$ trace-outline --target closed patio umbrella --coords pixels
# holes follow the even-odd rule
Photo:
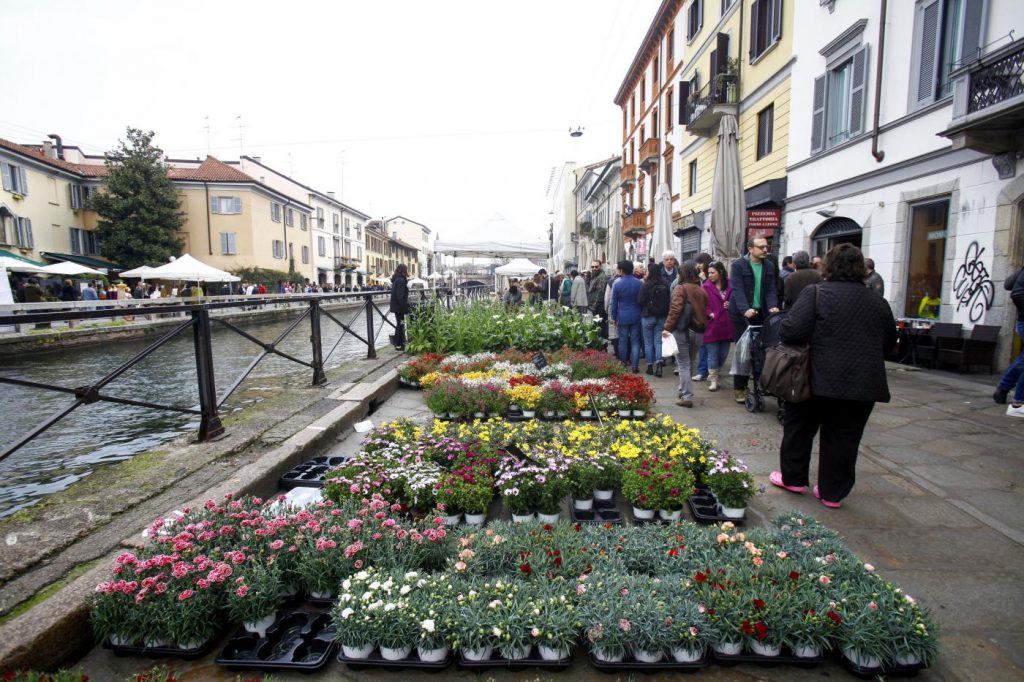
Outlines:
[[[660,262],[663,251],[672,249],[673,240],[671,214],[671,196],[667,183],[661,183],[656,194],[654,213],[654,228],[651,238],[651,243],[647,254]]]
[[[720,120],[719,141],[712,192],[711,234],[712,240],[712,254],[719,259],[730,260],[738,258],[744,251],[741,243],[743,239],[744,195],[740,169],[736,117],[731,115],[724,115]]]

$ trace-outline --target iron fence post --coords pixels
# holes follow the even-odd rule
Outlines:
[[[317,299],[309,301],[310,309],[310,322],[311,330],[312,358],[313,374],[312,385],[320,385],[326,383],[327,379],[324,371],[323,360],[322,341],[320,319],[320,303]]]
[[[366,294],[364,297],[364,304],[366,311],[367,333],[367,359],[375,359],[377,356],[375,348],[375,340],[373,314],[372,294]]]
[[[223,433],[224,429],[218,414],[217,407],[218,403],[215,386],[215,377],[212,353],[212,336],[208,309],[201,308],[191,311],[201,416],[198,436],[200,441],[207,441]]]

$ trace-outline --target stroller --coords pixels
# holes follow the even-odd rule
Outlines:
[[[749,327],[752,337],[750,343],[750,351],[751,373],[753,381],[753,387],[746,397],[745,404],[746,410],[752,413],[764,411],[765,407],[764,397],[770,394],[763,390],[760,384],[760,376],[764,366],[767,350],[781,343],[780,330],[785,314],[782,312],[769,316],[763,325]],[[783,420],[785,415],[785,400],[777,398],[776,417],[780,424]]]

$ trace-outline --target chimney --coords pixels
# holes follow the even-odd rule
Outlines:
[[[261,163],[261,157],[259,156],[253,156],[255,157],[250,157],[257,163]]]
[[[335,192],[333,191],[331,191],[326,192],[326,193],[329,198],[334,199],[336,198]]]
[[[52,142],[48,140],[42,142],[44,156],[49,159],[57,159],[57,154]]]
[[[61,136],[56,134],[49,134],[48,137],[54,140],[56,144],[56,158],[63,160],[64,158],[64,150]]]

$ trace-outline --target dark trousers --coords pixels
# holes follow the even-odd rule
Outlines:
[[[395,313],[396,327],[394,338],[394,345],[400,347],[404,347],[406,341],[405,334],[405,323],[404,325],[405,314],[401,313]]]
[[[800,403],[786,403],[783,423],[784,433],[780,450],[780,463],[784,482],[790,486],[809,486],[809,471],[814,435],[820,430],[820,451],[818,473],[819,493],[824,500],[840,501],[850,493],[855,481],[855,468],[859,444],[875,402],[857,401],[813,396],[810,400]]]

